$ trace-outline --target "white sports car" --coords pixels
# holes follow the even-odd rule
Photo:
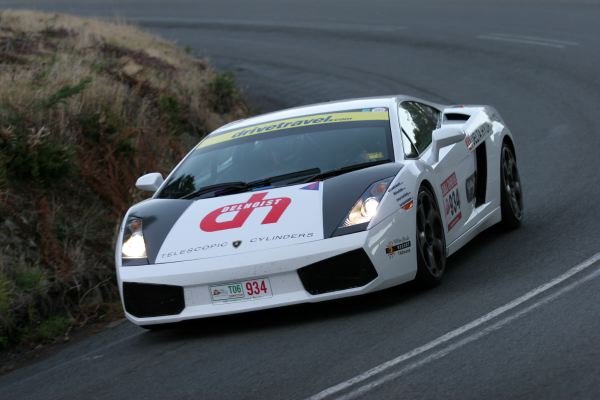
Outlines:
[[[339,101],[284,110],[231,123],[208,135],[180,162],[164,181],[159,173],[144,174],[136,183],[137,188],[155,192],[152,198],[133,206],[126,214],[116,244],[117,279],[127,319],[148,328],[189,319],[251,311],[307,302],[315,302],[373,292],[415,279],[422,285],[437,285],[445,272],[446,258],[486,228],[498,223],[514,229],[522,220],[522,194],[512,136],[496,110],[488,106],[445,106],[410,97],[398,96]]]

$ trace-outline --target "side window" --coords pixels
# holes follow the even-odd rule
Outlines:
[[[399,110],[400,125],[402,130],[402,138],[405,155],[408,159],[416,157],[424,151],[430,144],[432,140],[432,132],[438,127],[440,112],[434,108],[421,103],[410,101],[401,103]]]

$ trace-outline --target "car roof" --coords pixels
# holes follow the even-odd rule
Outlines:
[[[390,108],[395,106],[396,102],[413,98],[406,96],[382,96],[375,97],[347,99],[320,103],[296,107],[263,114],[253,117],[233,122],[225,125],[212,132],[209,136],[219,134],[232,129],[237,129],[257,124],[314,114],[335,112],[367,108],[386,107]]]

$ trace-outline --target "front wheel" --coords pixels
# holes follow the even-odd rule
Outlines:
[[[504,143],[501,152],[501,208],[502,220],[501,224],[506,228],[511,229],[515,229],[521,225],[523,214],[522,189],[515,156],[510,146]]]
[[[417,268],[416,283],[423,287],[433,287],[440,283],[446,267],[446,246],[442,219],[433,193],[426,187],[422,186],[419,191],[418,195],[417,204],[416,230],[417,236]]]

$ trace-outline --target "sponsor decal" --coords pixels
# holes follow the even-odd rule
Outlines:
[[[459,221],[462,217],[460,203],[460,198],[456,174],[453,172],[447,179],[442,182],[441,186],[444,203],[444,208],[447,224],[448,222],[447,228],[449,232]]]
[[[400,207],[405,210],[407,211],[413,208],[414,203],[412,198],[407,200],[404,203],[400,204]]]
[[[393,196],[399,199],[399,197],[407,194],[406,189],[404,186],[400,186],[402,187],[397,188],[391,192]]]
[[[260,224],[270,224],[277,223],[285,211],[292,201],[290,197],[283,197],[266,199],[267,192],[253,194],[247,202],[243,203],[233,204],[217,208],[204,217],[200,223],[200,230],[207,232],[212,232],[238,228],[242,227],[254,210],[268,206],[270,210]],[[233,214],[233,218],[228,220],[223,221],[222,216],[227,214]]]
[[[399,182],[389,187],[388,191],[389,193],[393,193],[397,189],[405,183],[403,182]]]
[[[320,184],[320,182],[315,182],[300,188],[302,190],[319,190]]]
[[[468,177],[465,183],[465,190],[468,203],[473,201],[475,197],[476,173],[473,173],[472,175]]]
[[[396,200],[399,205],[399,207],[405,210],[410,210],[413,206],[413,200],[412,193],[406,190],[406,187],[404,186],[404,182],[398,182],[389,188],[388,191]]]
[[[469,151],[473,149],[473,142],[471,136],[467,135],[468,136],[465,136],[464,142],[466,146]]]
[[[209,136],[198,144],[197,148],[204,148],[215,144],[250,136],[300,127],[330,124],[344,122],[367,121],[385,121],[389,120],[389,116],[387,108],[380,111],[372,111],[370,112],[352,111],[318,114],[279,120],[253,125],[224,132]]]
[[[408,200],[412,199],[411,194],[410,192],[404,192],[396,197],[397,202],[402,205],[403,204]]]
[[[229,242],[219,242],[221,243],[204,244],[176,251],[165,252],[160,254],[160,259],[166,259],[174,257],[187,255],[194,254],[198,254],[207,251],[214,250],[220,248],[227,247]]]
[[[367,153],[366,155],[366,159],[367,157],[368,161],[376,161],[384,158],[384,156],[383,152],[373,152],[371,153]]]
[[[286,233],[264,236],[259,236],[253,237],[246,241],[249,243],[249,249],[266,243],[273,242],[296,241],[299,239],[310,239],[317,236],[316,232],[297,232],[293,233]],[[193,255],[212,250],[216,250],[220,248],[225,248],[229,246],[230,242],[221,242],[193,247],[176,251],[172,251],[160,254],[160,258],[164,260],[174,257],[188,255]],[[231,246],[236,249],[242,245],[243,241],[241,240],[236,240],[231,242]]]
[[[249,240],[250,243],[256,243],[276,241],[296,239],[303,238],[312,238],[316,234],[313,232],[306,233],[292,233],[277,235],[266,236],[254,237]]]
[[[386,254],[390,259],[397,255],[405,254],[411,252],[411,240],[406,236],[400,239],[395,239],[389,242],[388,243],[385,249]]]
[[[471,151],[475,148],[489,136],[491,135],[493,131],[492,126],[489,122],[485,122],[468,135],[464,139],[466,145],[469,151]]]

